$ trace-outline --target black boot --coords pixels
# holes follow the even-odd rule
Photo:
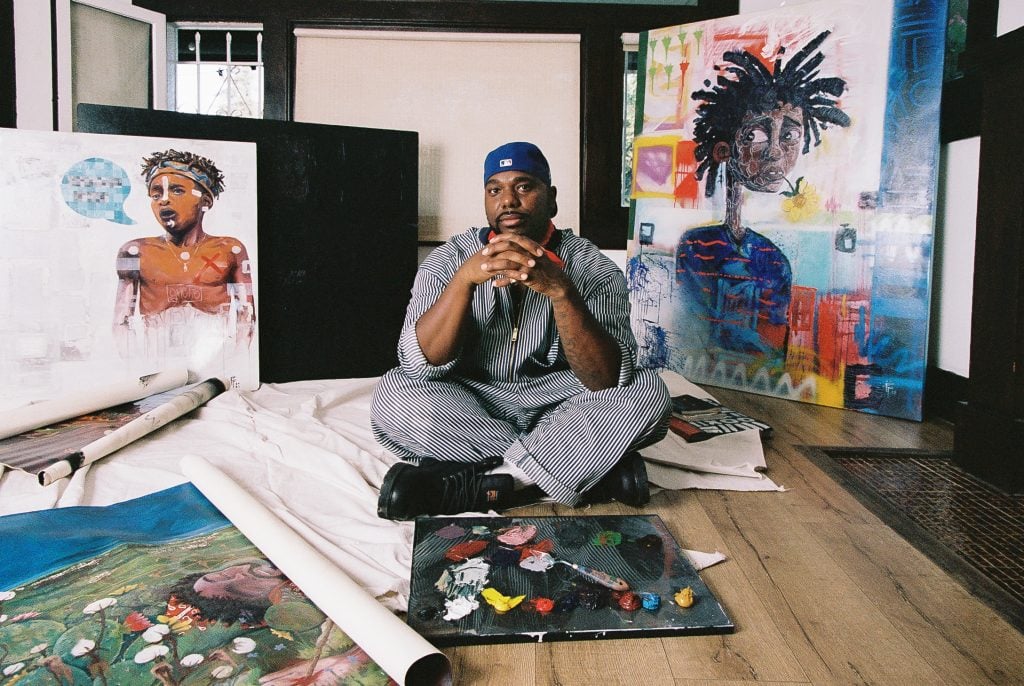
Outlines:
[[[408,520],[423,515],[457,514],[468,511],[485,510],[498,506],[502,499],[513,490],[514,480],[510,474],[490,475],[484,473],[502,464],[501,456],[487,458],[481,462],[469,463],[425,459],[418,465],[402,462],[393,465],[386,474],[382,483],[378,503],[378,517],[394,520]]]
[[[614,500],[635,507],[640,507],[649,502],[650,493],[646,469],[642,456],[637,452],[633,451],[625,454],[613,468],[591,489],[583,494],[583,504],[593,504]]]

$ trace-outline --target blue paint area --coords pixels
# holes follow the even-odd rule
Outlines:
[[[230,526],[230,522],[191,484],[187,483],[139,498],[104,507],[66,507],[0,517],[0,590],[8,590],[76,563],[96,556],[127,543],[152,544],[165,543],[211,532]]]
[[[661,327],[645,321],[645,335],[639,346],[638,363],[642,368],[663,369],[667,367],[670,354],[666,331]]]
[[[939,117],[943,71],[947,1],[943,0],[895,0],[894,7],[892,38],[890,45],[888,84],[882,157],[880,201],[884,209],[916,215],[933,214],[937,184],[939,141]]]
[[[643,262],[640,254],[630,258],[627,263],[626,276],[628,289],[632,291],[642,289],[647,285],[648,268]]]
[[[63,198],[68,207],[77,213],[88,218],[105,219],[116,223],[129,225],[137,223],[124,212],[124,203],[131,191],[131,183],[125,170],[119,165],[107,159],[94,157],[86,159],[75,164],[66,172],[61,181],[61,189]]]
[[[792,267],[794,284],[817,289],[820,294],[834,289],[835,284],[830,283],[832,273],[833,235],[832,231],[796,231],[785,233],[775,242],[788,258]]]
[[[942,0],[895,0],[890,51],[879,199],[879,213],[908,218],[934,216],[937,187],[939,140],[939,118],[945,44],[946,1]],[[850,382],[847,378],[847,406],[888,415],[921,419],[930,295],[930,272],[932,253],[932,236],[897,229],[877,233],[876,262],[872,277],[870,341],[857,337],[870,364],[863,369],[860,383],[871,388],[868,399],[852,399]]]

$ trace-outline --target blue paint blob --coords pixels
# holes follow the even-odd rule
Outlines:
[[[660,596],[658,594],[645,592],[641,594],[642,607],[646,610],[651,611],[655,611],[659,609],[661,602]]]
[[[120,224],[131,225],[137,223],[124,212],[124,203],[131,191],[131,183],[125,170],[117,164],[107,159],[94,157],[83,160],[71,166],[61,180],[62,196],[68,207],[77,213],[88,218],[105,219]]]

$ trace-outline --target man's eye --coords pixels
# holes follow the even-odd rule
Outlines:
[[[768,138],[767,133],[761,129],[752,129],[746,133],[743,139],[744,143],[762,143],[767,142]]]
[[[534,185],[525,183],[517,185],[517,191],[521,193],[526,193],[532,191]]]
[[[795,128],[787,130],[782,133],[782,141],[794,141],[798,139],[800,135],[800,130]]]

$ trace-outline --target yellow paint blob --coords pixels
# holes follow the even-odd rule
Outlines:
[[[674,596],[674,602],[679,606],[685,608],[691,607],[694,603],[694,595],[691,587],[686,587],[678,591]]]
[[[512,609],[522,602],[526,595],[513,597],[507,596],[491,586],[482,590],[481,594],[485,601],[493,607],[496,613],[502,614]]]

